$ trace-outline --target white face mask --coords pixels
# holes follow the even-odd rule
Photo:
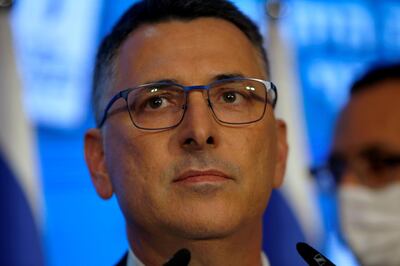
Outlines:
[[[339,188],[339,207],[341,226],[345,238],[360,261],[362,265],[367,266],[377,265],[396,266],[400,266],[400,183],[396,183],[379,190],[356,186],[347,186]]]

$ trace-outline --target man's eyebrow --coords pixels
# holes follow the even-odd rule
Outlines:
[[[161,83],[178,83],[178,81],[174,79],[161,79],[159,80],[153,80],[147,81],[144,83],[143,84]]]
[[[220,74],[216,76],[212,79],[212,81],[216,81],[225,79],[234,78],[242,78],[245,76],[239,73],[223,73],[225,74]]]
[[[211,79],[211,82],[217,81],[225,79],[234,78],[243,78],[244,76],[243,74],[235,73],[226,73],[222,74],[219,74],[215,76]],[[153,80],[149,80],[142,84],[160,83],[174,83],[179,84],[179,81],[175,79],[170,79],[166,78],[166,79]]]
[[[361,156],[381,155],[396,155],[400,153],[400,151],[393,150],[393,148],[388,146],[388,145],[378,143],[374,143],[367,146],[360,150],[358,154]]]

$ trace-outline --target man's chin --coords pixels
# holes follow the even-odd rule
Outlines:
[[[188,226],[184,228],[180,228],[177,230],[178,235],[182,238],[188,240],[208,240],[223,239],[229,237],[235,230],[229,227],[221,225],[211,224],[206,224],[200,225],[198,224],[194,226]]]
[[[241,221],[238,215],[229,215],[229,212],[216,212],[210,208],[209,212],[196,211],[193,213],[186,215],[180,219],[175,223],[173,223],[174,231],[182,237],[182,238],[196,240],[202,240],[215,239],[226,238],[234,232],[240,227]]]

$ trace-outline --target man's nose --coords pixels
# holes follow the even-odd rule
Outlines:
[[[347,167],[342,174],[341,178],[340,179],[340,185],[359,185],[360,181],[359,182],[359,178],[357,175],[354,171],[354,170]]]
[[[368,178],[368,172],[366,167],[367,167],[363,162],[356,159],[355,161],[354,159],[347,162],[347,163],[343,170],[343,172],[340,179],[342,185],[362,185],[360,184]]]
[[[214,117],[209,105],[209,101],[205,96],[205,91],[191,91],[187,96],[187,101],[186,112],[182,122],[181,123],[178,128],[179,132],[179,141],[181,146],[186,149],[195,150],[199,150],[214,147],[218,144],[217,127],[218,124]]]

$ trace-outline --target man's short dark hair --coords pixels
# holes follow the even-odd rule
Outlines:
[[[225,0],[142,0],[131,7],[126,11],[113,28],[111,32],[103,40],[99,48],[96,59],[93,81],[92,102],[96,123],[99,124],[104,106],[102,104],[102,97],[105,93],[112,85],[115,72],[115,59],[118,54],[119,49],[128,37],[140,26],[146,24],[154,24],[172,20],[189,21],[198,18],[206,17],[219,18],[230,22],[239,28],[247,37],[258,51],[265,67],[265,71],[268,72],[268,65],[267,56],[263,46],[263,39],[256,25],[230,2]]]
[[[384,81],[396,79],[400,80],[400,62],[395,64],[381,65],[375,65],[368,70],[364,75],[353,84],[350,90],[351,97],[352,96],[366,90],[370,90],[371,86]]]

